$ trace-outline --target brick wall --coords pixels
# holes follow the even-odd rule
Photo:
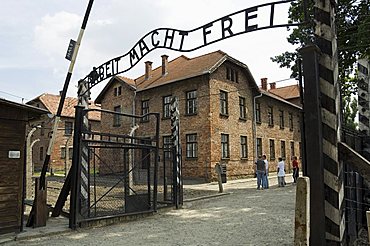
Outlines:
[[[227,167],[227,174],[229,178],[243,177],[254,174],[254,166],[255,156],[253,126],[253,100],[256,91],[253,95],[254,82],[248,80],[249,76],[244,69],[232,63],[227,61],[211,74],[196,77],[137,92],[134,100],[135,93],[126,85],[115,83],[108,89],[102,101],[102,108],[111,110],[119,104],[127,112],[132,112],[132,104],[135,103],[135,113],[141,115],[141,101],[149,100],[149,112],[160,112],[160,146],[163,147],[163,136],[171,135],[170,126],[170,119],[163,119],[163,97],[171,95],[179,97],[180,117],[180,128],[183,159],[183,172],[184,178],[203,178],[207,180],[214,180],[216,176],[214,169],[215,163],[225,163]],[[298,121],[299,109],[270,97],[264,96],[258,99],[261,105],[261,124],[257,124],[257,137],[262,137],[263,151],[270,159],[269,150],[269,139],[275,139],[276,159],[280,156],[280,141],[284,140],[286,144],[286,155],[288,171],[290,167],[290,142],[293,141],[295,153],[299,156],[298,144],[300,140]],[[113,117],[102,114],[102,132],[127,133],[132,123],[128,122],[119,128],[112,127]],[[186,91],[197,90],[198,113],[194,115],[186,115]],[[197,158],[186,158],[186,134],[197,134],[198,154]],[[136,136],[148,137],[153,136],[155,129],[154,117],[148,122],[137,122],[140,128],[135,132]],[[229,134],[230,157],[225,159],[221,158],[221,134]],[[220,115],[220,90],[227,92],[228,96],[228,116]],[[272,127],[267,124],[267,105],[272,105],[274,109],[274,115],[275,125]],[[241,136],[247,136],[248,158],[241,158]],[[240,119],[239,97],[245,98],[246,109],[247,113],[245,119]],[[238,73],[238,82],[226,79],[227,69],[232,69]],[[285,129],[280,129],[278,122],[279,118],[278,109],[284,110]],[[288,112],[292,112],[294,125],[292,132],[289,128]],[[114,96],[113,88],[122,85],[122,96]],[[270,170],[276,170],[276,161],[271,159],[270,164]]]

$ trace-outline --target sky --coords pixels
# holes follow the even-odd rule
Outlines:
[[[65,57],[70,38],[76,41],[89,0],[2,0],[0,10],[0,98],[18,102],[26,102],[35,98],[43,93],[57,94],[62,90],[70,62]],[[272,1],[256,0],[145,0],[128,1],[116,0],[95,0],[90,15],[84,34],[74,68],[67,95],[77,97],[77,81],[87,75],[92,69],[115,57],[123,55],[134,47],[135,43],[152,30],[162,27],[189,30],[202,26],[221,17],[228,15],[237,11]],[[297,48],[288,43],[286,39],[290,32],[284,27],[252,32],[236,36],[207,46],[192,52],[181,52],[164,49],[157,49],[148,54],[131,70],[121,75],[135,79],[144,73],[144,61],[153,61],[153,69],[161,65],[161,55],[165,54],[169,56],[170,61],[181,55],[191,58],[211,52],[221,50],[248,66],[256,82],[259,83],[261,78],[268,78],[268,82],[287,80],[290,76],[290,69],[280,68],[278,64],[272,62],[269,58],[287,51],[292,51]],[[279,23],[287,23],[289,3],[276,8],[274,22]],[[262,9],[258,12],[258,18],[250,22],[261,26],[265,20],[269,20],[267,11]],[[95,99],[108,80],[105,80],[93,88],[91,98]],[[202,37],[194,37],[187,41],[189,45],[196,44],[202,41]],[[292,79],[276,85],[278,86],[297,83]],[[233,26],[237,26],[237,18]]]

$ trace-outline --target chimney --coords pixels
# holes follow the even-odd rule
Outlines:
[[[261,78],[261,87],[263,90],[267,90],[267,78]]]
[[[149,79],[152,75],[152,62],[150,61],[146,61],[145,64],[145,80]]]
[[[160,56],[162,57],[162,76],[164,76],[168,74],[168,55],[164,55]]]
[[[268,84],[270,84],[270,89],[276,89],[276,82],[273,82]]]

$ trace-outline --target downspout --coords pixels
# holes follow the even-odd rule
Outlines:
[[[253,101],[254,118],[253,121],[253,130],[254,146],[254,153],[255,155],[253,161],[257,160],[257,137],[256,133],[257,129],[257,125],[256,118],[257,118],[256,111],[256,99],[262,97],[263,94],[261,93],[258,95],[254,96]]]

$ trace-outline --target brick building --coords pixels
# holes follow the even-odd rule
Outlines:
[[[60,120],[58,127],[58,131],[56,136],[55,141],[51,155],[50,166],[50,171],[57,172],[64,172],[68,171],[72,163],[73,141],[73,136],[75,109],[74,107],[78,104],[78,98],[66,97]],[[48,110],[51,114],[45,115],[38,120],[32,122],[32,126],[40,126],[34,133],[32,139],[40,139],[40,141],[35,144],[33,148],[33,156],[34,170],[39,171],[41,170],[49,143],[52,128],[54,123],[53,121],[59,105],[60,97],[59,95],[54,95],[45,93],[26,103],[27,104]],[[100,127],[100,114],[97,112],[92,112],[89,116],[91,127],[94,130],[99,131]],[[90,105],[90,107],[98,107],[94,105]]]
[[[160,146],[167,147],[171,136],[169,112],[170,99],[174,96],[179,97],[180,121],[180,127],[183,158],[183,174],[185,178],[202,178],[210,180],[215,178],[214,167],[216,163],[225,163],[227,167],[227,176],[235,178],[253,174],[254,162],[257,153],[266,153],[273,163],[277,157],[285,153],[286,159],[298,152],[300,137],[299,132],[298,115],[300,108],[271,93],[259,89],[251,73],[246,65],[221,51],[217,51],[194,58],[189,58],[183,55],[169,62],[166,55],[162,55],[162,66],[152,70],[152,62],[145,62],[145,75],[134,80],[119,76],[112,78],[94,102],[101,104],[102,109],[141,115],[150,112],[159,112],[161,116],[160,139]],[[116,124],[113,116],[108,117],[102,116],[102,132],[109,132],[122,133],[121,126],[132,122]],[[141,121],[137,134],[143,136],[153,131],[153,121]],[[272,116],[277,119],[275,124],[268,124],[268,110],[269,106],[273,108]],[[257,107],[257,122],[254,121],[254,103]],[[279,118],[283,120],[283,125],[279,125]],[[291,147],[292,151],[281,151]],[[275,165],[270,164],[272,171]],[[289,127],[292,121],[293,127]]]

